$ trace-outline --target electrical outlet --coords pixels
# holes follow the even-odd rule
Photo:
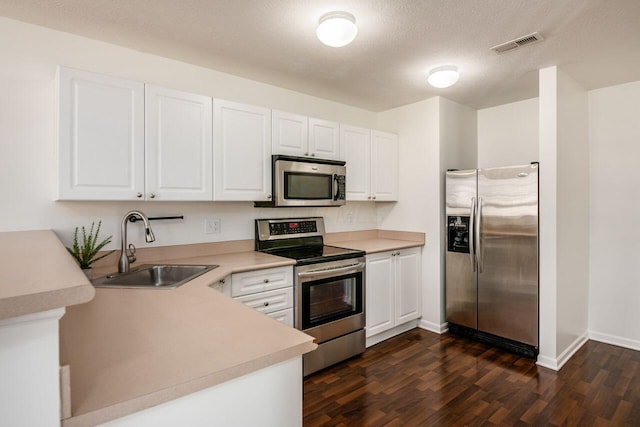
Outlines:
[[[352,212],[348,212],[346,218],[348,224],[353,224],[354,221],[353,214]]]
[[[205,234],[219,234],[221,231],[221,220],[218,218],[206,218],[205,221]]]

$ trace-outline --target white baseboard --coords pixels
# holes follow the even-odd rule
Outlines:
[[[408,331],[417,327],[418,325],[418,319],[406,323],[372,336],[366,338],[366,348],[379,343],[392,337]]]
[[[447,322],[440,324],[439,324],[422,319],[421,319],[418,325],[419,328],[427,330],[438,334],[442,334],[448,331],[448,324]]]
[[[633,350],[640,351],[640,341],[610,334],[607,334],[594,331],[589,331],[589,338],[596,341],[621,347],[626,348]]]
[[[557,371],[559,371],[570,358],[589,340],[589,335],[587,331],[577,338],[556,358],[540,355],[538,356],[536,364],[543,367]]]

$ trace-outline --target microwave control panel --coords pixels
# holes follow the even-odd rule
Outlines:
[[[469,253],[469,226],[470,216],[447,216],[447,240],[448,246],[447,248],[449,252]]]
[[[337,183],[337,190],[336,195],[333,200],[345,200],[346,194],[346,176],[344,175],[335,175],[335,180]]]

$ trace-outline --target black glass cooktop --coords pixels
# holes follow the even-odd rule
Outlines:
[[[365,255],[364,251],[350,249],[324,245],[322,246],[307,246],[288,248],[283,248],[267,251],[271,254],[297,260],[296,265],[302,265],[341,260],[360,257]]]

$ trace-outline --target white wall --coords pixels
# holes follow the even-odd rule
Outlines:
[[[380,204],[378,211],[380,228],[426,232],[426,242],[422,256],[422,273],[423,277],[422,298],[423,321],[429,322],[429,329],[439,330],[440,325],[441,273],[439,264],[441,244],[439,236],[439,205],[440,201],[439,178],[439,98],[433,98],[384,112],[378,115],[378,126],[397,133],[399,138],[399,199],[397,203]]]
[[[398,133],[400,142],[399,202],[392,204],[380,204],[378,209],[379,227],[383,229],[396,229],[426,232],[427,239],[422,258],[423,284],[422,305],[423,317],[421,325],[431,330],[440,331],[445,320],[444,303],[443,249],[444,243],[444,171],[448,168],[474,168],[476,160],[476,115],[474,110],[440,97],[437,97],[384,112],[378,114],[378,126]]]
[[[591,250],[589,263],[590,269],[590,288],[589,321],[590,336],[598,340],[640,350],[640,225],[640,170],[638,166],[640,157],[640,81],[589,92],[589,123],[591,187],[590,192],[590,224]]]
[[[557,171],[557,275],[558,280],[557,297],[557,350],[560,355],[587,338],[588,324],[589,271],[588,267],[590,245],[589,238],[589,157],[588,134],[588,98],[586,90],[559,68],[558,73],[557,118],[558,122]],[[545,173],[543,165],[540,173]]]
[[[525,164],[539,160],[538,146],[539,142],[539,115],[538,111],[539,105],[538,97],[517,102],[479,110],[477,112],[478,168],[483,168]]]
[[[589,222],[588,209],[589,197],[587,115],[587,92],[556,66],[540,70],[540,140],[539,144],[540,168],[539,206],[540,218],[540,354],[537,363],[558,370],[586,339],[588,326],[588,286],[589,239],[588,232]]]
[[[97,41],[7,19],[0,18],[0,156],[0,196],[3,202],[0,211],[0,231],[53,228],[68,244],[75,226],[103,219],[102,236],[113,235],[114,240],[110,247],[115,249],[119,243],[119,227],[123,214],[134,207],[151,216],[164,215],[185,215],[185,221],[158,222],[153,224],[157,241],[151,245],[160,246],[178,244],[253,238],[253,219],[257,217],[276,217],[302,215],[325,215],[328,232],[377,228],[376,206],[372,203],[349,203],[346,207],[317,209],[254,209],[252,203],[106,202],[54,202],[56,179],[56,130],[55,79],[56,65],[62,65],[145,82],[225,99],[269,107],[366,127],[375,127],[375,113],[364,110],[172,60]],[[204,217],[221,218],[221,234],[204,235]],[[136,245],[145,246],[141,227],[131,225],[130,236]]]

